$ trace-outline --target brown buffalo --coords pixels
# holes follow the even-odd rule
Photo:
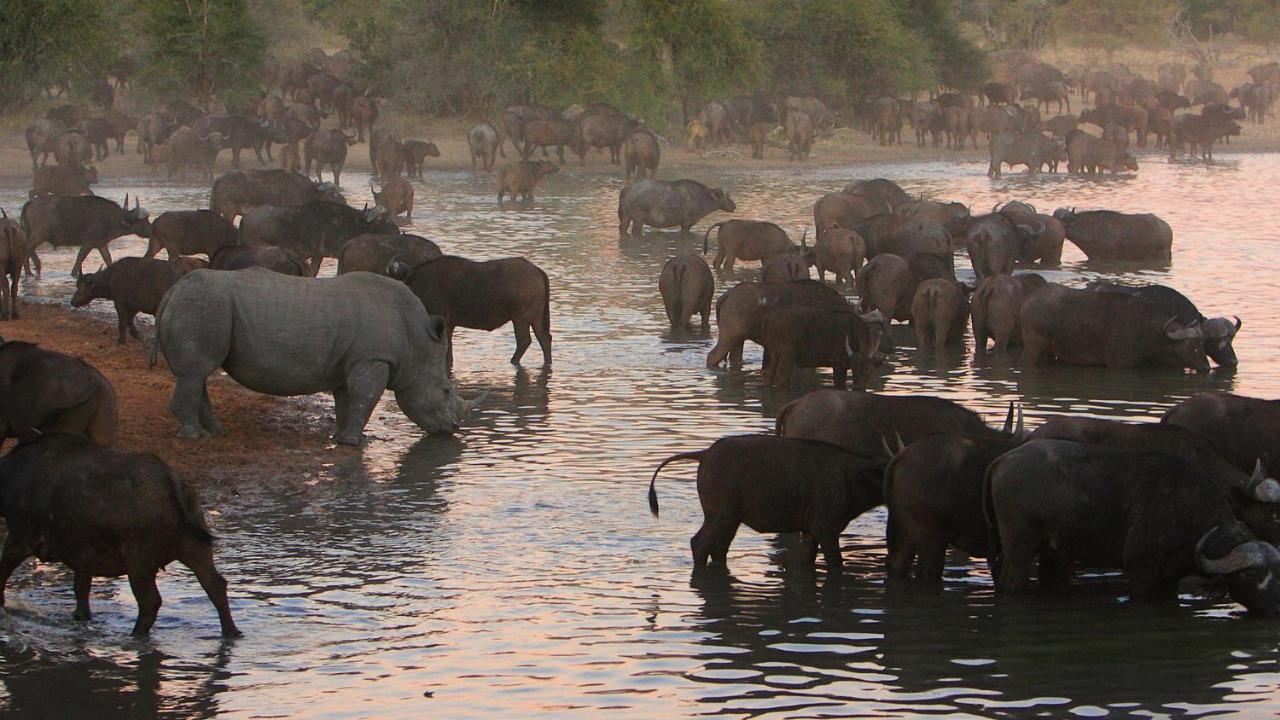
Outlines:
[[[99,175],[96,167],[53,165],[39,167],[34,174],[32,191],[28,194],[32,197],[40,195],[93,195],[90,185],[99,182]]]
[[[389,217],[394,217],[403,213],[408,218],[412,218],[415,190],[412,183],[399,176],[386,177],[381,183],[371,177],[370,184],[375,204],[386,209]]]
[[[553,163],[541,160],[537,161],[521,160],[503,167],[499,174],[498,183],[498,203],[501,208],[505,194],[510,196],[514,201],[519,195],[523,203],[533,202],[533,189],[540,180],[547,175],[558,172],[558,167]]]
[[[658,472],[672,461],[698,460],[697,490],[705,518],[691,542],[695,571],[704,570],[708,561],[725,564],[730,543],[743,522],[758,532],[803,532],[804,558],[811,567],[820,546],[829,572],[840,572],[843,566],[839,540],[842,532],[852,519],[882,503],[879,473],[882,463],[824,443],[759,435],[725,437],[703,451],[677,454],[663,461],[654,472],[649,494],[650,512],[659,514],[655,483]]]
[[[388,274],[403,280],[420,299],[429,314],[441,316],[446,324],[449,340],[448,359],[452,365],[454,328],[461,327],[491,331],[511,322],[516,336],[516,348],[510,363],[518,364],[531,343],[530,330],[537,339],[542,352],[544,368],[552,364],[552,346],[549,279],[544,271],[525,258],[509,258],[478,262],[455,256],[445,255],[425,262],[411,269],[405,264]]]
[[[559,118],[550,119],[531,119],[523,124],[523,145],[521,149],[521,157],[527,162],[534,149],[555,146],[560,165],[565,164],[564,148],[578,149],[581,156],[585,152],[581,147],[573,125]]]
[[[791,111],[787,113],[785,127],[788,143],[789,159],[793,161],[808,159],[814,139],[814,130],[813,121],[807,113],[799,111]]]
[[[18,222],[8,218],[6,213],[0,207],[0,319],[18,319],[18,286],[23,267],[27,257],[27,236]]]
[[[272,245],[261,245],[252,247],[237,245],[226,245],[216,251],[210,259],[210,269],[232,271],[256,267],[263,267],[277,273],[301,277],[311,277],[313,273],[309,262],[288,249]]]
[[[835,284],[853,289],[855,282],[855,274],[861,271],[867,253],[865,240],[855,231],[838,227],[832,227],[827,230],[822,239],[817,242],[813,248],[806,249],[805,254],[806,263],[817,268],[820,281],[825,281],[825,273],[830,270],[835,276]]]
[[[84,274],[77,279],[76,290],[70,302],[73,307],[82,307],[95,299],[108,299],[113,301],[118,319],[118,345],[126,344],[126,331],[136,339],[142,340],[133,320],[139,312],[154,316],[162,298],[175,283],[190,271],[199,268],[186,262],[157,260],[150,258],[126,257],[95,273]]]
[[[31,343],[0,340],[0,442],[9,438],[26,436],[34,432],[75,434],[102,445],[113,445],[118,427],[117,400],[113,386],[96,368],[81,359],[40,348]]]
[[[659,290],[672,331],[685,328],[695,312],[700,313],[703,331],[709,328],[712,301],[714,293],[714,277],[705,260],[697,255],[689,254],[672,258],[665,263],[659,278]]]
[[[408,266],[413,267],[442,255],[438,247],[428,239],[408,234],[363,234],[350,239],[343,247],[338,260],[337,274],[360,271],[372,272],[386,275],[393,260],[398,260]]]
[[[888,320],[906,321],[910,319],[913,300],[920,281],[912,271],[907,260],[898,255],[886,253],[877,256],[870,261],[857,276],[856,280],[861,309],[865,312],[878,309]]]
[[[661,158],[661,150],[656,137],[652,133],[645,131],[638,131],[631,134],[624,143],[625,173],[626,182],[630,182],[633,176],[638,179],[646,178],[651,179],[655,178],[657,168]]]
[[[865,387],[875,369],[885,358],[879,349],[885,323],[882,315],[877,312],[859,315],[848,308],[832,309],[792,305],[775,309],[765,316],[762,326],[762,344],[765,349],[766,360],[761,370],[764,381],[770,386],[789,387],[794,368],[832,367],[834,387],[845,388],[847,375],[852,371],[855,388]]]
[[[313,160],[316,166],[317,182],[323,182],[322,172],[326,165],[331,169],[333,176],[333,186],[340,186],[340,177],[347,155],[348,146],[353,145],[357,142],[357,138],[346,134],[339,130],[317,130],[305,140],[303,147],[304,174],[310,176]]]
[[[1058,208],[1052,215],[1061,222],[1068,240],[1079,247],[1091,261],[1124,261],[1167,262],[1171,259],[1172,231],[1169,224],[1154,214],[1129,214],[1106,210],[1078,212],[1073,208]]]
[[[404,140],[404,155],[407,173],[411,177],[421,178],[426,157],[440,157],[440,152],[435,143],[413,139]]]
[[[775,125],[771,123],[758,122],[752,124],[748,129],[747,133],[749,142],[752,146],[752,155],[753,159],[764,159],[764,151],[767,139],[769,133]]]
[[[706,368],[716,368],[727,358],[731,367],[741,367],[744,342],[748,340],[758,343],[762,343],[764,319],[777,308],[794,305],[841,310],[849,309],[848,303],[839,292],[817,281],[804,279],[786,282],[748,282],[737,285],[722,294],[716,304],[718,334],[716,344],[707,355]]]
[[[976,352],[985,352],[988,338],[994,339],[996,352],[1005,353],[1011,342],[1022,342],[1019,327],[1020,310],[1024,299],[1037,289],[1047,284],[1044,278],[1034,272],[1016,276],[1005,274],[994,275],[981,281],[971,298],[971,316]]]
[[[709,227],[704,234],[704,245],[703,254],[707,254],[710,233],[718,228],[717,253],[712,264],[713,268],[732,276],[735,262],[739,260],[750,261],[758,260],[764,262],[775,256],[798,252],[799,248],[790,240],[785,231],[775,224],[763,221],[733,219],[719,222]]]
[[[473,169],[475,168],[478,159],[485,171],[491,170],[496,158],[501,142],[501,138],[498,131],[492,124],[483,123],[474,126],[468,130],[468,143]]]
[[[957,283],[949,279],[935,278],[920,283],[912,300],[911,311],[918,349],[923,350],[931,340],[936,350],[940,352],[945,346],[963,342],[963,332],[969,313],[969,304],[964,292]]]

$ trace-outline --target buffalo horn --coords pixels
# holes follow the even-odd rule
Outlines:
[[[1170,326],[1176,323],[1176,318],[1170,318],[1163,328],[1165,336],[1172,340],[1178,341],[1203,337],[1203,331],[1197,327],[1190,327],[1171,330]]]
[[[865,314],[858,314],[859,319],[866,323],[883,323],[885,319],[884,315],[877,309]]]
[[[887,457],[891,460],[895,459],[895,455],[890,446],[886,438],[883,435],[881,438],[882,443],[882,447]]]
[[[1014,433],[1016,437],[1022,437],[1024,430],[1024,424],[1023,409],[1021,403],[1019,403],[1017,409],[1017,416],[1016,425]]]
[[[1040,226],[1038,230],[1032,230],[1032,225],[1018,225],[1018,227],[1028,234],[1031,235],[1037,236],[1041,234],[1045,231],[1045,225],[1041,222],[1037,221],[1036,225]]]
[[[1239,332],[1240,328],[1242,327],[1242,323],[1241,319],[1237,316],[1233,316],[1235,322],[1234,323],[1235,332]]]
[[[992,214],[998,213],[1000,211],[1001,203],[997,202],[994,206],[993,204]]]
[[[904,449],[905,451],[906,446],[899,432],[895,430],[894,434],[895,440],[897,444],[897,452],[900,454]]]
[[[123,207],[127,210],[129,206],[129,195],[127,192],[124,201]]]
[[[1208,540],[1219,529],[1215,527],[1203,535],[1195,548],[1195,557],[1197,565],[1203,572],[1215,575],[1223,575],[1254,567],[1262,567],[1267,564],[1268,548],[1273,553],[1277,551],[1265,543],[1257,540],[1240,544],[1224,557],[1216,559],[1207,558],[1203,553],[1203,549]]]
[[[802,250],[806,248],[807,231],[807,227],[803,230],[802,234],[801,245]]]
[[[844,346],[847,357],[853,357],[855,353],[850,343],[848,334],[846,334],[844,341]]]
[[[1262,459],[1258,458],[1247,488],[1246,494],[1261,502],[1270,503],[1280,503],[1280,483],[1274,479],[1266,477],[1266,471]]]
[[[0,219],[7,219],[7,213],[4,211],[3,207],[0,207]]]
[[[1014,402],[1010,400],[1007,413],[1003,428],[1003,432],[1006,434],[1010,434],[1013,430],[1014,426],[1014,416],[1015,412],[1014,407]]]

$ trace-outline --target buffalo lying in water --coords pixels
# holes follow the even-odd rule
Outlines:
[[[1052,356],[1065,364],[1131,368],[1143,365],[1160,365],[1191,368],[1199,373],[1210,370],[1204,347],[1204,332],[1197,326],[1186,327],[1157,305],[1142,298],[1116,293],[1103,293],[1072,289],[1059,285],[1051,284],[1034,292],[1022,305],[1020,319],[1024,348],[1022,358],[1025,365],[1037,365]]]
[[[1128,214],[1105,210],[1078,212],[1073,209],[1059,208],[1052,214],[1063,224],[1067,239],[1078,246],[1091,262],[1104,261],[1124,261],[1167,262],[1171,259],[1172,231],[1167,222],[1152,214]]]
[[[1039,557],[1039,579],[1046,586],[1066,584],[1073,566],[1122,569],[1132,597],[1136,599],[1173,599],[1180,579],[1196,572],[1225,577],[1232,597],[1253,612],[1271,615],[1280,611],[1280,550],[1259,540],[1239,524],[1219,486],[1202,469],[1180,457],[1161,452],[1126,450],[1058,440],[1034,440],[1000,457],[989,467],[984,504],[997,529],[999,564],[996,586],[999,593],[1021,592],[1029,582],[1032,564]]]

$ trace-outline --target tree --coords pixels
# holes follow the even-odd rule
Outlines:
[[[38,2],[0,2],[0,105],[11,107],[23,106],[34,100],[42,90],[56,85],[66,87],[73,82],[102,78],[118,53],[118,33],[101,0],[42,0]]]
[[[252,20],[245,0],[138,0],[146,46],[140,74],[152,94],[160,97],[191,96],[204,107],[209,107],[214,97],[237,104],[257,99],[259,71],[265,56],[266,38]]]

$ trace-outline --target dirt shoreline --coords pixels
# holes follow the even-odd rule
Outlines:
[[[20,320],[0,322],[0,337],[36,343],[45,348],[85,359],[113,383],[119,402],[118,446],[129,450],[153,452],[196,485],[206,506],[216,508],[235,496],[302,492],[325,467],[359,454],[358,449],[335,446],[329,438],[332,420],[327,410],[303,399],[277,398],[248,391],[223,374],[209,379],[209,393],[220,419],[230,431],[228,436],[197,441],[177,439],[178,422],[166,409],[174,382],[162,358],[155,368],[149,366],[146,350],[134,339],[124,346],[117,346],[115,324],[53,302],[22,302]]]

